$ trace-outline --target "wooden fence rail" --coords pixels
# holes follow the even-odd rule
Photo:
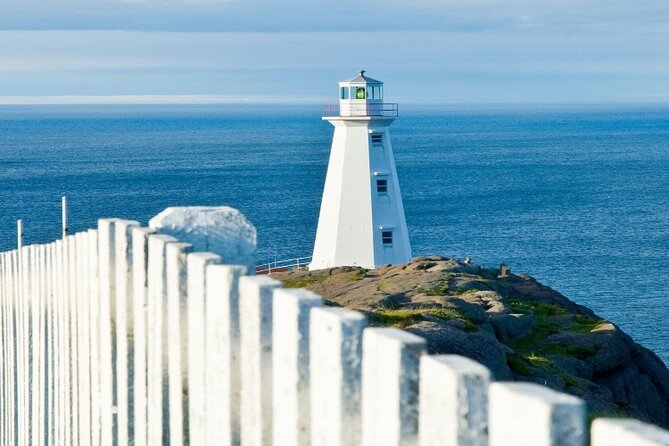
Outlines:
[[[218,254],[193,251],[191,245],[128,220],[100,219],[98,228],[75,234],[49,244],[28,246],[0,254],[0,445],[209,445],[282,446],[405,445],[580,446],[590,441],[593,446],[669,445],[669,432],[635,420],[597,419],[589,435],[583,401],[534,384],[494,382],[485,366],[454,355],[427,356],[423,339],[398,329],[368,328],[364,315],[347,309],[324,307],[322,298],[308,291],[283,289],[279,282],[265,276],[248,276],[246,266],[223,265]]]

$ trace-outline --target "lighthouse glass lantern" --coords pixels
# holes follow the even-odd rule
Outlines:
[[[361,71],[353,78],[339,83],[339,107],[326,107],[326,115],[322,118],[334,125],[334,133],[320,211],[312,261],[309,268],[314,270],[340,266],[358,266],[371,269],[380,265],[405,263],[411,260],[411,250],[400,190],[388,127],[398,116],[397,104],[383,102],[383,82],[365,76],[365,72]]]
[[[364,75],[365,71],[361,70],[358,75],[351,79],[339,83],[340,93],[340,114],[343,116],[362,116],[377,115],[382,112],[383,96],[383,82],[368,77]]]

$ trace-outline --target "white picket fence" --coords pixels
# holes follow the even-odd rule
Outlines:
[[[282,289],[279,282],[265,276],[245,276],[245,267],[221,264],[216,253],[192,252],[189,245],[126,220],[101,219],[97,230],[79,233],[47,245],[35,245],[0,254],[0,361],[0,445],[269,445],[485,445],[500,446],[585,445],[588,434],[583,401],[533,384],[493,382],[486,368],[461,356],[426,356],[424,340],[407,332],[385,328],[367,328],[364,315],[345,309],[324,307],[321,297],[307,291]],[[593,424],[591,445],[669,445],[669,432],[632,420],[600,419]]]

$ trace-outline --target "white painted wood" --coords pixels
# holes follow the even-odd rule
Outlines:
[[[132,309],[132,243],[131,228],[140,226],[138,222],[127,220],[117,220],[114,225],[115,261],[115,331],[113,341],[115,345],[116,356],[115,365],[116,383],[115,381],[117,408],[118,444],[124,445],[130,442],[129,431],[129,403],[132,399],[132,388],[128,382],[129,369],[133,359],[130,355],[128,342],[129,336],[129,321],[131,321]]]
[[[304,289],[293,290],[277,289],[274,292],[273,315],[273,440],[275,445],[298,446],[307,446],[310,440],[309,348],[309,325],[311,309],[322,306],[322,299],[314,293]]]
[[[63,341],[64,335],[64,294],[63,283],[64,261],[63,240],[58,240],[55,247],[56,263],[55,261],[54,306],[54,312],[55,316],[54,321],[55,328],[54,343],[54,360],[55,364],[54,368],[55,372],[54,381],[55,392],[54,405],[54,426],[55,430],[54,435],[54,444],[65,444],[65,416],[64,405],[65,401],[64,372],[65,357]]]
[[[391,328],[369,328],[364,331],[363,340],[362,389],[362,419],[363,423],[362,444],[368,446],[418,445],[418,418],[419,364],[421,355],[425,352],[426,344],[424,339],[404,331]]]
[[[11,414],[13,410],[13,389],[12,377],[14,364],[11,357],[11,353],[13,342],[13,337],[11,337],[9,328],[11,319],[13,315],[13,306],[11,300],[12,287],[11,252],[5,252],[0,255],[0,272],[1,276],[0,289],[0,319],[2,322],[2,344],[4,348],[0,351],[0,355],[2,355],[2,375],[0,378],[2,381],[2,398],[0,401],[0,434],[2,435],[1,442],[3,446],[8,445],[12,439],[12,431],[10,426]]]
[[[353,100],[357,106],[363,106],[363,115],[342,113],[338,116],[323,117],[334,126],[334,134],[324,187],[312,260],[309,269],[314,270],[338,266],[353,265],[370,268],[384,264],[408,263],[412,259],[411,249],[401,195],[388,128],[395,118],[387,116],[366,115],[365,100]],[[375,175],[383,171],[383,179],[387,181],[387,192],[378,193]],[[383,244],[381,234],[382,230],[392,230],[392,245]],[[381,143],[377,144],[372,140],[372,135],[382,136]],[[342,112],[351,109],[343,107]]]
[[[321,298],[305,290],[285,290],[269,277],[244,277],[244,267],[218,264],[220,257],[210,253],[187,253],[191,246],[117,219],[100,220],[100,229],[72,235],[48,245],[34,245],[0,255],[0,445],[147,444],[147,422],[155,444],[326,445],[428,445],[486,445],[486,404],[489,400],[489,445],[494,446],[577,446],[586,444],[585,406],[582,400],[529,383],[492,383],[488,389],[489,371],[471,360],[453,355],[424,356],[425,340],[396,329],[365,328],[364,316],[342,308],[322,308]],[[636,420],[598,419],[592,425],[592,446],[669,446],[669,432]],[[114,408],[111,384],[116,383],[119,412],[116,428],[112,425]],[[147,421],[146,401],[149,383],[153,417]],[[134,390],[123,403],[123,392],[133,384]],[[143,418],[133,435],[129,424]],[[144,410],[134,410],[143,399]],[[147,379],[147,352],[151,377]]]
[[[39,353],[41,349],[40,336],[40,312],[41,278],[39,262],[40,254],[40,245],[33,245],[29,247],[30,258],[29,260],[30,276],[29,280],[30,290],[30,295],[26,297],[30,300],[30,312],[29,316],[30,320],[29,355],[29,373],[30,377],[29,402],[30,416],[29,420],[30,436],[30,445],[36,445],[40,443],[40,426],[41,420],[39,416],[40,397],[41,393],[39,377],[42,357]]]
[[[31,379],[30,374],[30,321],[29,317],[30,311],[30,254],[32,247],[28,246],[24,246],[20,251],[20,265],[19,300],[18,304],[19,312],[19,336],[18,345],[20,348],[20,354],[19,359],[21,367],[20,371],[17,375],[17,380],[19,384],[19,422],[18,441],[20,445],[30,445],[30,399],[29,401]]]
[[[591,446],[669,446],[669,432],[666,431],[656,426],[633,419],[607,418],[598,418],[592,423],[591,430]]]
[[[79,405],[78,407],[79,395],[78,358],[78,344],[77,340],[78,326],[78,320],[77,305],[78,295],[76,235],[68,235],[65,239],[67,250],[68,263],[67,268],[67,306],[66,311],[68,322],[67,330],[68,354],[67,367],[68,373],[68,399],[66,408],[69,420],[67,426],[69,430],[69,444],[75,445],[79,445]]]
[[[246,273],[246,267],[235,265],[219,265],[213,264],[206,267],[205,328],[206,409],[206,444],[213,446],[223,444],[234,446],[240,444],[240,425],[239,412],[240,402],[239,349],[239,278]]]
[[[240,278],[240,301],[239,305],[240,339],[241,407],[240,411],[241,429],[241,443],[245,446],[259,446],[270,445],[272,440],[272,307],[274,290],[282,286],[280,282],[265,276],[246,276]]]
[[[33,367],[34,371],[32,412],[33,432],[33,443],[37,446],[41,446],[46,444],[45,433],[46,424],[45,413],[46,394],[45,379],[46,350],[45,315],[45,306],[47,290],[47,278],[46,274],[47,256],[47,245],[38,245],[36,255],[37,295],[33,298],[34,303],[33,322],[34,320],[33,347]]]
[[[195,445],[206,445],[206,363],[205,358],[206,346],[205,307],[206,297],[206,266],[220,262],[220,257],[211,253],[190,253],[187,257],[187,296],[188,318],[188,397],[189,443]]]
[[[156,231],[148,228],[131,227],[132,243],[133,291],[132,297],[133,317],[133,339],[132,343],[134,352],[133,385],[134,395],[133,414],[134,438],[135,446],[145,446],[147,442],[147,361],[147,292],[148,276],[147,272],[148,262],[148,236]]]
[[[48,290],[46,298],[46,331],[47,335],[46,368],[46,434],[45,441],[47,445],[54,444],[56,427],[55,422],[56,394],[55,395],[56,385],[56,345],[55,341],[56,331],[56,313],[55,309],[56,303],[56,264],[57,260],[56,251],[56,243],[52,243],[48,245],[48,264],[47,268],[48,286]]]
[[[18,378],[17,373],[19,368],[18,333],[18,314],[19,284],[20,280],[19,271],[19,251],[15,250],[11,252],[11,270],[12,282],[9,295],[11,312],[9,324],[10,336],[9,354],[10,368],[10,415],[9,419],[10,435],[10,444],[15,445],[18,440],[18,411],[19,399],[15,391],[18,391]]]
[[[90,365],[91,419],[91,446],[99,446],[101,442],[101,437],[100,376],[100,342],[99,331],[100,285],[99,262],[99,233],[95,228],[88,231],[89,236],[88,251],[89,273],[90,274],[88,307],[89,313],[88,323],[90,328],[89,333]]]
[[[585,419],[585,405],[583,401],[575,397],[554,391],[540,385],[516,382],[511,383],[501,382],[493,382],[489,389],[489,428],[490,446],[578,446],[585,445],[586,432]]]
[[[190,251],[192,245],[185,243],[171,243],[166,245],[167,325],[166,349],[167,353],[167,367],[169,383],[169,438],[172,445],[184,445],[184,427],[187,421],[187,409],[183,396],[187,371],[186,357],[187,351],[187,308],[186,304],[187,294],[187,255]]]
[[[115,311],[112,307],[115,295],[115,233],[114,224],[117,219],[99,219],[98,224],[98,265],[100,290],[98,311],[99,315],[99,367],[100,379],[99,383],[100,429],[100,446],[109,446],[115,444],[116,434],[115,416],[114,371],[115,350],[112,342],[114,330],[111,317]]]
[[[92,444],[91,431],[91,388],[90,371],[91,367],[90,346],[90,311],[89,306],[90,294],[90,282],[91,276],[88,244],[91,236],[87,231],[75,234],[77,258],[77,287],[78,291],[77,302],[77,340],[79,357],[77,361],[78,371],[78,380],[77,384],[79,398],[78,402],[79,410],[79,444]]]
[[[316,446],[359,446],[361,438],[361,419],[360,415],[361,387],[362,335],[367,323],[366,317],[361,313],[343,308],[315,308],[311,310],[310,331],[310,384],[311,406],[311,445]]]
[[[419,426],[420,446],[438,446],[446,444],[457,446],[475,446],[487,444],[488,396],[487,390],[491,379],[490,370],[478,363],[465,357],[454,355],[445,355],[431,356],[425,355],[421,357],[419,391],[420,397]]]
[[[170,416],[167,412],[168,384],[165,371],[167,367],[165,347],[166,339],[166,302],[167,298],[166,285],[166,273],[165,252],[167,244],[177,242],[173,237],[161,234],[153,234],[148,236],[148,283],[147,306],[147,397],[147,432],[149,445],[160,445],[169,443],[168,429],[164,429]]]

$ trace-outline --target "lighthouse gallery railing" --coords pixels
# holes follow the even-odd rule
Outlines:
[[[372,117],[392,117],[394,118],[399,116],[397,103],[362,103],[360,104],[326,104],[324,108],[324,112],[323,116],[327,117],[346,116],[358,116],[363,117],[367,116]]]

